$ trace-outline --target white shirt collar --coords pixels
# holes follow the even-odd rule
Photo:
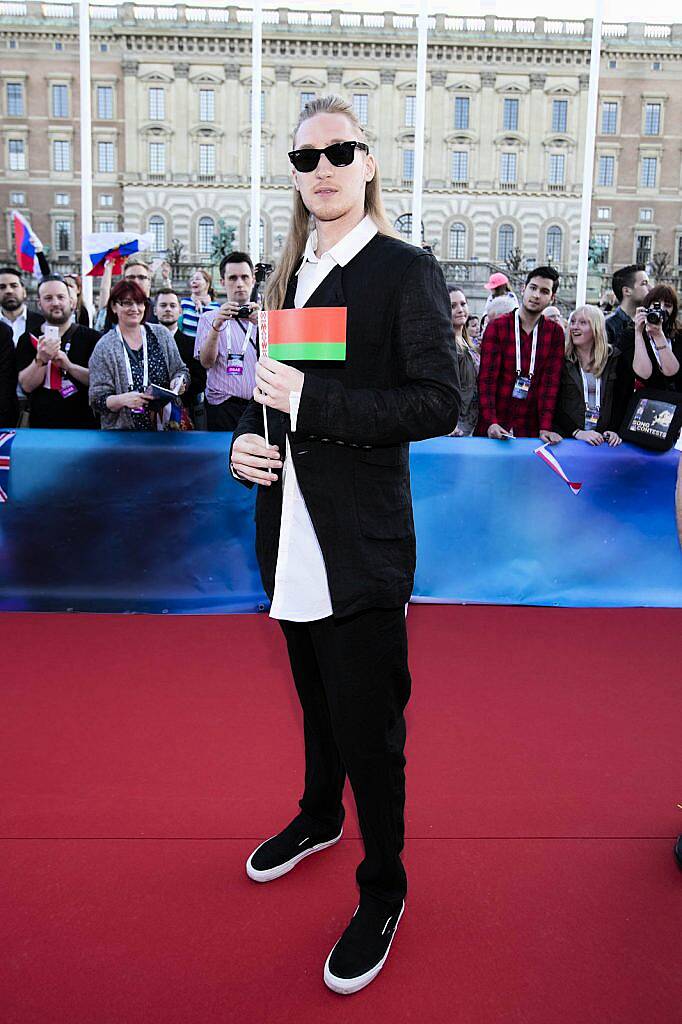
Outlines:
[[[0,315],[0,319],[11,326],[15,322],[23,322],[25,323],[27,315],[27,307],[28,306],[24,305],[23,309],[19,316],[15,318],[14,321],[7,317],[6,317],[4,313]]]
[[[340,266],[346,266],[365,246],[378,232],[378,228],[370,216],[366,215],[361,222],[330,249],[318,258],[315,253],[317,245],[317,233],[315,229],[308,237],[302,262],[295,274],[300,273],[306,263],[316,264],[326,257],[330,258]]]

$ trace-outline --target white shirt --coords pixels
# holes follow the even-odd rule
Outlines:
[[[332,615],[332,607],[326,570],[322,553],[308,510],[300,490],[287,437],[283,473],[283,501],[274,592],[270,617],[301,622],[318,620]],[[302,263],[297,272],[298,279],[294,302],[296,308],[302,307],[336,265],[345,266],[361,251],[376,234],[378,229],[370,217],[366,216],[361,222],[333,247],[318,258],[315,254],[318,234],[314,230],[308,239]],[[299,392],[290,394],[291,430],[295,432],[299,404],[301,396]]]
[[[13,321],[3,315],[0,315],[0,320],[8,325],[12,329],[14,346],[16,347],[19,339],[26,330],[27,316],[27,309],[24,305],[23,312]]]

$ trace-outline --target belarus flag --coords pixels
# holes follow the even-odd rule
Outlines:
[[[108,232],[88,234],[86,238],[86,245],[87,253],[92,265],[87,276],[103,276],[105,263],[113,261],[114,265],[113,271],[116,275],[121,272],[123,263],[127,257],[135,253],[153,249],[154,242],[152,234],[140,234],[133,232]]]
[[[259,313],[259,332],[260,350],[263,355],[281,361],[342,361],[346,359],[346,333],[347,307],[304,307],[297,309],[284,309]]]
[[[16,261],[21,270],[31,273],[35,276],[40,276],[40,269],[35,247],[32,240],[32,232],[28,221],[17,211],[12,212],[15,240]]]

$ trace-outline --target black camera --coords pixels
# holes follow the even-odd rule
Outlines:
[[[666,313],[660,302],[653,302],[646,313],[646,323],[653,325],[661,325],[666,317]]]
[[[252,315],[253,311],[252,307],[250,305],[246,305],[239,308],[234,315],[238,319],[247,319]]]
[[[255,273],[255,280],[257,284],[262,284],[272,272],[274,268],[272,264],[264,263],[257,263],[254,269]]]

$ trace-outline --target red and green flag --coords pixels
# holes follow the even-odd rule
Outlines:
[[[279,361],[344,361],[346,357],[346,337],[347,307],[304,307],[298,308],[259,312],[259,337],[261,354]]]

